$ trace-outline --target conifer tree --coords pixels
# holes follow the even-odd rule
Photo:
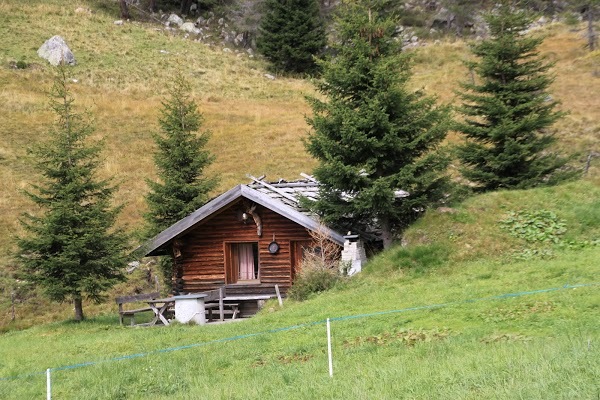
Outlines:
[[[123,280],[124,254],[126,238],[122,231],[112,227],[121,208],[110,206],[115,187],[106,180],[101,180],[96,177],[101,146],[98,142],[91,143],[87,140],[93,130],[86,115],[76,112],[73,104],[74,100],[67,85],[67,72],[61,65],[50,93],[50,106],[58,118],[50,133],[51,140],[34,148],[31,152],[35,160],[35,167],[43,177],[43,181],[25,194],[40,208],[38,213],[24,215],[21,222],[27,235],[16,239],[19,249],[18,260],[27,279],[40,286],[52,301],[73,301],[75,320],[80,321],[84,318],[82,301],[85,297],[100,303],[103,299],[103,293],[117,283]]]
[[[504,188],[527,188],[543,184],[551,184],[573,174],[561,171],[567,160],[548,150],[556,139],[549,131],[550,126],[564,114],[556,109],[558,103],[549,96],[547,90],[553,80],[549,72],[552,64],[544,60],[539,54],[538,48],[544,39],[524,33],[532,21],[527,13],[513,8],[505,1],[493,12],[486,17],[491,37],[473,46],[471,51],[479,59],[468,64],[478,77],[479,82],[462,84],[463,91],[460,95],[463,101],[460,111],[465,117],[464,122],[457,123],[457,129],[466,136],[466,143],[458,148],[458,155],[463,164],[462,175],[477,184],[479,190],[486,191]]]
[[[266,11],[260,26],[260,35],[257,39],[257,46],[259,50],[272,64],[274,69],[286,72],[303,73],[311,73],[315,71],[314,56],[323,50],[326,44],[326,36],[317,0],[266,0],[264,7]]]
[[[421,210],[441,199],[448,180],[444,175],[449,159],[437,149],[447,135],[449,114],[448,107],[436,107],[434,99],[406,87],[411,75],[409,56],[401,52],[401,44],[393,38],[396,22],[360,5],[345,5],[337,24],[339,42],[333,45],[336,56],[330,60],[320,62],[324,77],[316,86],[324,98],[308,98],[314,114],[307,120],[313,130],[306,141],[306,149],[320,162],[313,173],[322,184],[320,198],[312,207],[326,221],[344,229],[353,229],[360,225],[367,226],[376,221],[381,228],[384,247],[391,245],[394,234],[399,233],[420,215],[414,210]],[[410,196],[402,199],[399,190],[409,191]]]
[[[195,102],[191,97],[191,88],[187,81],[178,75],[169,89],[169,96],[163,100],[159,124],[162,132],[153,135],[158,148],[154,156],[158,173],[159,181],[147,181],[151,192],[145,197],[150,211],[145,216],[148,226],[148,234],[152,236],[160,232],[205,204],[217,183],[217,178],[204,176],[205,169],[213,162],[214,157],[205,147],[210,137],[210,131],[199,132],[202,124],[202,117]],[[166,282],[171,282],[172,264],[168,259],[161,262]]]

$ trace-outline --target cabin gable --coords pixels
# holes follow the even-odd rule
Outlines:
[[[291,285],[298,259],[297,254],[298,245],[310,242],[311,236],[307,228],[264,206],[254,203],[249,199],[242,197],[199,223],[172,243],[175,256],[175,291],[179,293],[203,291],[213,289],[222,285],[239,283],[277,285],[285,292]],[[248,210],[249,205],[255,206],[253,212],[258,216],[261,227],[261,233],[254,218],[243,218],[243,214]],[[269,250],[269,245],[275,241],[280,248],[274,253]],[[251,261],[256,261],[256,271],[251,271]]]

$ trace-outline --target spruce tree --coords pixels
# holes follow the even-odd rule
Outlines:
[[[86,115],[75,111],[72,96],[67,85],[67,74],[64,67],[59,67],[57,76],[50,92],[50,107],[59,118],[49,133],[50,140],[34,148],[31,153],[35,161],[35,167],[43,177],[43,181],[25,194],[39,207],[39,213],[23,215],[21,222],[27,235],[16,239],[19,248],[18,261],[27,279],[40,286],[52,301],[73,301],[76,321],[84,319],[82,300],[86,298],[99,302],[103,300],[103,293],[117,283],[123,280],[124,254],[126,238],[122,231],[113,227],[120,208],[111,206],[111,201],[115,188],[110,182],[96,178],[101,147],[98,142],[90,143],[88,139],[93,130]]]
[[[316,65],[313,57],[320,53],[326,45],[326,36],[317,0],[265,0],[265,13],[261,21],[260,30],[260,35],[257,39],[257,46],[259,50],[272,64],[275,70],[298,73],[314,73]]]
[[[490,38],[474,45],[471,50],[478,60],[467,64],[478,77],[478,82],[462,84],[463,91],[460,95],[464,104],[460,109],[465,121],[457,124],[457,130],[466,135],[466,143],[458,148],[458,155],[463,164],[462,173],[464,177],[478,185],[477,190],[488,191],[503,188],[528,188],[538,185],[555,183],[573,173],[561,171],[567,160],[548,150],[556,139],[549,130],[552,124],[564,114],[556,110],[557,102],[546,92],[553,80],[548,71],[553,65],[539,55],[538,47],[544,39],[524,33],[532,21],[527,13],[513,8],[506,2],[485,17],[490,29]]]
[[[149,210],[145,216],[148,226],[148,234],[152,236],[160,232],[205,204],[217,183],[217,178],[204,176],[205,169],[213,162],[214,157],[205,147],[210,137],[210,131],[199,132],[203,120],[196,103],[191,97],[191,87],[179,74],[169,88],[168,97],[163,100],[159,118],[160,132],[154,135],[157,148],[154,159],[160,181],[147,181],[150,191],[146,197]],[[163,260],[161,264],[166,282],[170,283],[172,276],[172,263],[168,260]]]
[[[448,181],[444,174],[449,159],[437,148],[447,135],[449,114],[448,107],[436,107],[434,99],[406,87],[411,76],[410,57],[401,52],[401,44],[393,38],[396,22],[362,6],[346,5],[337,23],[339,42],[333,45],[336,56],[330,60],[320,62],[324,76],[317,84],[318,91],[324,96],[308,98],[314,114],[307,120],[313,130],[306,141],[306,149],[320,162],[313,173],[322,184],[320,199],[311,206],[325,221],[344,229],[372,226],[375,221],[381,229],[384,248],[391,244],[394,234],[399,233],[419,216],[419,212],[442,198]],[[402,198],[398,190],[409,191],[410,197]]]

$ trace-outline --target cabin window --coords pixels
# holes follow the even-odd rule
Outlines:
[[[227,283],[235,283],[239,281],[253,281],[259,279],[259,268],[258,243],[254,242],[248,243],[229,243],[229,258],[227,272]]]

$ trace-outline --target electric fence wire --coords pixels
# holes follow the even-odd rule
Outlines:
[[[218,343],[222,343],[293,330],[303,328],[326,324],[327,319],[315,321],[284,327],[276,328],[264,331],[239,335],[225,338],[221,338],[203,342],[133,354],[116,357],[102,360],[79,363],[60,367],[50,368],[51,371],[60,371],[73,369],[96,365],[104,363],[135,359],[152,355],[160,354],[206,346]],[[512,298],[571,289],[600,286],[600,282],[591,282],[593,283],[572,284],[568,284],[558,287],[511,293],[507,293],[499,295],[434,304],[398,309],[329,318],[331,322],[373,317],[390,314],[435,309],[485,301],[502,300]],[[0,381],[18,380],[46,374],[46,370],[43,371],[5,377],[0,377]]]

